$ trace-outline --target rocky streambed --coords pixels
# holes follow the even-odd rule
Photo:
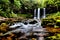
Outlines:
[[[59,33],[60,32],[60,28],[53,28],[53,27],[51,27],[51,25],[45,25],[44,28],[42,28],[41,29],[39,28],[39,24],[37,20],[34,20],[34,19],[21,19],[21,18],[1,18],[2,20],[0,20],[0,40],[39,40],[40,37],[42,37],[44,40],[46,39],[46,37],[48,37],[51,36],[52,33],[53,35],[57,32]],[[46,29],[47,31],[45,31],[43,29]],[[44,36],[45,38],[43,38]],[[34,27],[34,30],[33,30]],[[43,26],[42,27],[43,27]],[[36,29],[37,29],[37,30]],[[42,31],[41,31],[42,30]],[[41,34],[42,34],[42,35]],[[48,38],[47,39],[48,39]]]
[[[1,18],[1,20],[0,20],[0,40],[28,40],[29,38],[26,35],[30,35],[34,39],[32,35],[33,33],[31,31],[33,30],[31,29],[32,27],[31,26],[34,26],[34,27],[39,24],[35,20],[31,19],[30,20],[26,19],[24,21],[23,19],[19,19],[19,18]],[[19,23],[21,23],[22,22],[23,26],[21,27],[21,29],[19,27],[21,26],[18,26],[18,24],[20,25]],[[27,26],[27,23],[30,27]],[[12,25],[15,25],[15,27],[12,26]],[[28,22],[30,22],[30,24],[28,24]],[[26,32],[30,32],[26,34]],[[26,27],[28,27],[27,29]],[[27,30],[25,31],[25,29]],[[18,23],[16,24],[16,23]],[[30,24],[32,24],[30,25]],[[13,27],[11,28],[11,27]],[[22,30],[22,29],[24,29]],[[22,20],[22,21],[21,20]],[[28,21],[27,20],[28,20]],[[26,21],[27,21],[27,22]],[[24,23],[24,24],[23,23]],[[35,23],[36,23],[36,24]],[[16,25],[17,25],[17,26]],[[38,26],[37,26],[38,27]],[[18,29],[17,28],[18,28]],[[24,30],[24,31],[23,31]],[[21,31],[22,31],[22,32]]]

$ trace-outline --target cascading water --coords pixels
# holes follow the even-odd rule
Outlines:
[[[36,9],[34,9],[34,19],[36,19]]]
[[[40,8],[38,8],[37,19],[41,20],[40,19]]]
[[[36,9],[34,10],[34,14],[36,18],[35,19],[38,23],[39,24],[38,27],[42,28],[41,24],[40,15],[40,8],[38,8],[37,15],[36,14]]]
[[[15,28],[15,30],[12,30],[4,34],[5,35],[10,34],[12,32],[16,33],[21,32],[26,33],[24,34],[29,35],[30,31],[31,33],[33,28],[31,27],[38,27],[39,23],[38,24],[37,20],[34,20],[37,22],[34,24],[29,24],[30,21],[24,22],[15,23],[8,28],[13,28],[11,29]]]
[[[34,19],[31,19],[34,20],[38,23],[33,24],[29,24],[29,22],[30,20],[26,21],[25,24],[22,22],[16,23],[15,22],[13,26],[12,24],[9,28],[15,28],[17,29],[13,30],[4,34],[4,35],[8,34],[12,32],[23,32],[27,35],[29,35],[29,33],[34,31],[35,30],[41,31],[42,30],[43,32],[43,27],[41,26],[40,13],[40,8],[38,8],[37,16],[36,13],[36,8],[34,11]],[[46,16],[45,13],[45,9],[44,7],[43,14],[43,18],[47,17]],[[41,39],[42,40],[44,39],[40,37],[39,36],[39,40]],[[18,28],[16,28],[16,27],[17,27]],[[41,30],[38,30],[39,29]],[[42,34],[42,33],[41,32],[41,34]]]
[[[43,9],[43,17],[44,19],[46,17],[45,12],[46,14],[46,9],[44,7]]]
[[[33,28],[33,31],[35,31],[36,34],[36,30],[37,32],[40,32],[39,35],[42,35],[42,37],[39,37],[39,39],[38,40],[44,40],[44,37],[43,37],[45,33],[42,33],[42,32],[45,32],[44,28],[41,26],[41,20],[40,20],[40,8],[38,8],[37,17],[36,19],[38,21],[39,24],[38,27],[35,28]],[[45,15],[46,12],[45,12],[45,8],[43,8],[43,17],[42,18],[45,18],[47,16]],[[41,33],[40,31],[42,31]],[[38,35],[38,34],[37,34]]]

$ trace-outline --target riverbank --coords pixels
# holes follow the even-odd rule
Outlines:
[[[21,20],[20,21],[25,19],[27,18],[20,17],[16,18],[18,17],[14,18],[9,18],[1,17],[0,15],[0,21],[17,21]]]

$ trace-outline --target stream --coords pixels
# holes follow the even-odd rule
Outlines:
[[[38,40],[44,40],[44,36],[46,33],[43,32],[47,31],[41,26],[41,20],[40,20],[40,8],[38,8],[38,11],[36,12],[36,9],[34,10],[34,19],[29,19],[30,20],[22,21],[22,22],[17,22],[11,25],[9,28],[14,30],[12,30],[6,33],[4,35],[10,34],[12,31],[13,33],[19,33],[19,32],[25,33],[26,36],[29,36],[31,32],[33,33],[34,32],[33,36],[34,34],[40,37],[38,37]],[[42,18],[45,18],[46,16],[45,14],[46,12],[45,12],[45,8],[43,8],[43,17]],[[38,14],[36,15],[36,13]],[[14,29],[15,28],[15,29]],[[38,33],[37,33],[38,32]]]

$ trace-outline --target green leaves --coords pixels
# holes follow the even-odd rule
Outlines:
[[[9,3],[9,0],[2,0],[2,2]]]
[[[19,0],[14,0],[14,6],[15,4],[16,8],[20,9],[18,8],[21,8],[21,4]]]
[[[42,2],[40,0],[36,1],[38,0],[33,0],[31,1],[35,4],[40,4]]]
[[[60,12],[56,12],[58,13],[53,13],[49,14],[48,18],[51,17],[51,18],[55,18],[59,16],[60,16]]]
[[[6,5],[9,5],[10,3],[10,1],[8,0],[1,0],[1,4],[2,3]]]
[[[17,17],[17,14],[13,13],[13,10],[11,13],[11,17]]]
[[[55,13],[49,14],[49,16],[48,16],[44,19],[42,21],[42,26],[47,26],[45,25],[49,26],[54,25],[52,27],[56,28],[60,28],[60,12]]]
[[[29,9],[31,9],[33,5],[32,1],[30,0],[21,0],[23,6],[22,7],[24,6],[24,8]]]
[[[48,0],[48,4],[54,4],[54,0]]]
[[[57,7],[56,11],[60,5],[60,0],[37,0],[39,1],[35,0],[0,0],[1,5],[0,3],[0,10],[1,8],[3,12],[7,14],[10,14],[12,9],[13,13],[23,13],[24,10],[30,9],[34,9],[39,7],[40,8],[44,8],[44,7],[48,8],[49,11],[51,7]],[[54,16],[54,17],[58,15],[59,17],[60,14],[59,13],[55,15]],[[22,12],[19,10],[22,9]],[[48,7],[46,6],[49,5]]]
[[[25,8],[30,9],[41,7],[40,4],[41,6],[40,2],[42,1],[38,0],[39,1],[35,0],[21,0],[21,1]]]
[[[50,36],[45,39],[56,40],[60,40],[60,33],[56,33],[52,36]]]
[[[59,0],[55,2],[56,7],[57,6],[60,6],[60,1]]]

